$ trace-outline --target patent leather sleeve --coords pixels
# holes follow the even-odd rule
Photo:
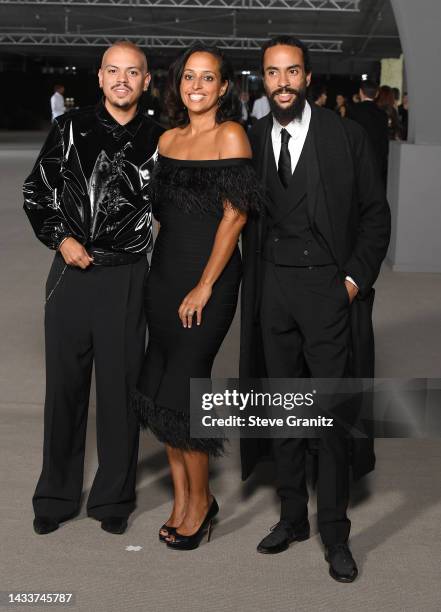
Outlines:
[[[36,236],[47,246],[52,249],[57,249],[62,240],[72,234],[68,224],[59,205],[62,186],[62,180],[61,176],[63,156],[63,144],[61,132],[57,122],[55,120],[34,166],[23,187],[24,203],[24,209],[29,219]]]

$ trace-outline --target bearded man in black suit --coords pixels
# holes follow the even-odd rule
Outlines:
[[[262,67],[265,87],[272,112],[257,122],[249,134],[257,170],[267,190],[268,202],[264,214],[257,220],[249,220],[243,238],[242,319],[240,377],[301,378],[307,376],[322,378],[372,377],[374,360],[372,321],[373,287],[387,250],[390,234],[390,213],[380,175],[365,131],[351,120],[343,120],[334,113],[306,102],[306,93],[311,77],[308,48],[297,38],[282,36],[268,41],[262,51]],[[357,444],[334,432],[321,438],[318,443],[318,523],[331,576],[340,582],[352,582],[359,572],[348,546],[350,522],[347,516],[350,464],[355,479],[374,468],[373,441],[364,439]],[[287,549],[291,542],[309,538],[308,496],[305,478],[306,441],[303,437],[272,440],[272,452],[276,463],[277,491],[281,501],[281,520],[259,544],[258,552],[277,553]],[[247,478],[260,458],[268,451],[269,441],[261,439],[241,439],[242,478]]]

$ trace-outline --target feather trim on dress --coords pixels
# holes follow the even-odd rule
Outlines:
[[[265,201],[262,188],[251,164],[246,162],[240,165],[222,166],[182,166],[171,163],[162,158],[155,164],[149,188],[149,192],[152,201],[154,217],[160,218],[160,208],[170,203],[189,213],[213,214],[217,216],[222,216],[224,203],[229,202],[236,210],[250,214],[257,214],[263,209]]]
[[[190,438],[190,426],[189,415],[166,407],[156,405],[152,399],[136,390],[131,393],[130,401],[130,405],[137,416],[142,428],[150,430],[160,442],[182,450],[204,452],[214,457],[218,457],[224,455],[224,439],[220,438]]]

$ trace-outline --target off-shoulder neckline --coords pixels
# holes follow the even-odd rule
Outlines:
[[[163,155],[158,152],[158,158],[165,160],[173,164],[181,166],[217,166],[224,167],[242,165],[247,164],[251,162],[251,158],[239,157],[241,158],[226,158],[218,159],[196,160],[190,160],[175,158]]]

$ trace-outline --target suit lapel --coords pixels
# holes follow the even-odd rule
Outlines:
[[[250,137],[250,142],[252,147],[253,159],[253,164],[261,184],[266,191],[267,187],[268,152],[267,141],[267,135],[270,134],[272,125],[272,116],[270,113],[267,118],[261,120],[257,126],[251,130]],[[261,255],[263,244],[263,236],[266,223],[266,210],[264,206],[261,212],[256,219],[250,219],[248,222],[248,227],[245,231],[254,235],[254,246],[257,257],[256,262],[256,271],[259,281],[257,284],[257,292],[260,296],[260,277]],[[258,309],[254,314],[258,316]],[[258,300],[256,300],[256,307],[257,309]]]
[[[262,135],[262,140],[260,145],[260,149],[259,156],[262,161],[261,172],[262,181],[265,187],[267,187],[268,168],[271,161],[271,155],[274,161],[273,149],[272,151],[271,132],[273,123],[272,118],[272,114],[270,113],[267,118],[267,119]]]
[[[260,299],[262,287],[262,261],[263,237],[266,220],[265,206],[257,219],[252,219],[247,222],[250,224],[247,231],[253,234],[253,261],[255,261],[255,280],[256,298],[254,302],[253,319],[255,323],[259,320],[260,304]],[[266,191],[267,185],[268,155],[268,136],[271,132],[272,122],[272,115],[269,114],[260,132],[250,139],[252,146],[254,164],[263,187]]]
[[[258,166],[258,171],[261,178],[261,182],[267,192],[268,172],[268,165],[270,161],[269,156],[271,152],[270,148],[271,144],[272,114],[270,113],[267,118],[263,127],[260,139],[257,143],[257,153],[259,161]],[[266,223],[266,212],[264,208],[259,218],[258,227],[258,249],[259,253],[263,247],[263,236]]]
[[[326,155],[330,155],[326,146],[328,137],[325,127],[320,125],[320,116],[313,107],[310,124],[311,136],[309,140],[308,157],[308,176],[307,180],[308,192],[308,214],[311,223],[320,233],[325,240],[334,258],[338,261],[335,239],[331,221],[327,193],[328,184],[324,183],[324,176],[328,177],[328,183],[330,174],[324,174],[323,167],[326,167]],[[325,159],[321,158],[325,155]],[[332,181],[336,177],[332,177]]]
[[[307,157],[307,182],[308,204],[308,216],[311,223],[314,222],[317,206],[317,202],[321,185],[320,184],[320,175],[316,139],[316,131],[315,127],[314,114],[312,114],[309,128],[310,132],[307,142],[306,159]]]

